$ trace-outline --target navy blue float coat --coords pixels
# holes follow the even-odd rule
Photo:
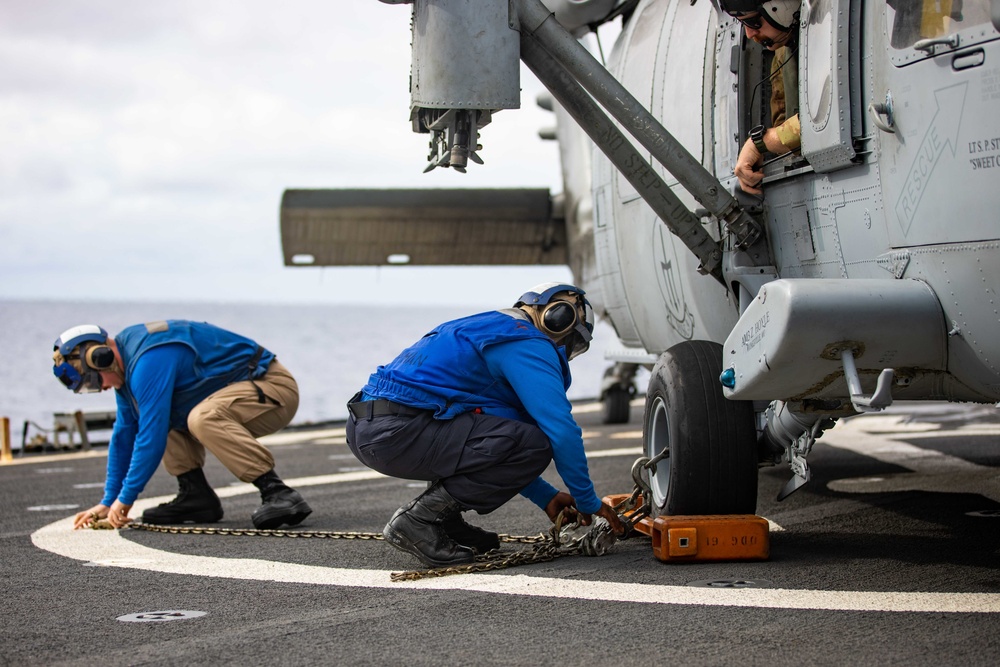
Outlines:
[[[489,414],[537,425],[549,439],[556,467],[581,512],[592,514],[601,507],[590,478],[580,428],[573,419],[566,391],[570,385],[571,376],[564,349],[558,347],[518,311],[491,311],[444,323],[371,375],[363,390],[363,399],[382,398],[413,407],[432,410],[436,419],[450,419],[462,413],[477,410]],[[520,492],[543,509],[556,493],[556,489],[539,477]]]

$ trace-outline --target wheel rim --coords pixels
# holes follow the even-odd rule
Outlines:
[[[655,398],[648,415],[647,430],[646,454],[649,458],[653,458],[669,447],[669,439],[667,409],[663,399]],[[656,475],[650,474],[650,485],[652,493],[652,500],[654,508],[661,508],[665,506],[669,491],[670,467],[671,462],[669,456],[656,463]]]

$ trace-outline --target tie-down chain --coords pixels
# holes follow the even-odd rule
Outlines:
[[[649,515],[651,509],[649,484],[642,476],[643,469],[655,472],[655,464],[664,457],[665,453],[653,459],[642,457],[634,463],[631,474],[636,485],[631,495],[613,508],[626,529],[624,535],[617,537],[607,520],[597,516],[590,526],[582,526],[575,510],[561,511],[547,534],[521,535],[499,534],[500,542],[531,544],[532,548],[508,553],[497,550],[476,557],[475,562],[462,565],[391,573],[391,581],[403,581],[465,573],[484,572],[535,563],[547,562],[567,555],[600,556],[606,554],[617,541],[631,536],[637,523]],[[350,531],[323,531],[210,527],[198,526],[168,526],[134,522],[126,525],[131,529],[170,534],[248,536],[331,539],[384,540],[382,533]],[[91,522],[92,529],[114,529],[105,518]]]

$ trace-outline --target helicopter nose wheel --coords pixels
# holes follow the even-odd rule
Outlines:
[[[684,515],[717,514],[754,514],[756,509],[757,479],[756,432],[752,402],[727,400],[718,379],[722,369],[722,345],[707,341],[685,341],[664,352],[654,366],[647,389],[643,433],[644,454],[652,459],[667,451],[650,476],[653,514]]]

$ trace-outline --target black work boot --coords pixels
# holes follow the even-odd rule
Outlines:
[[[416,557],[427,566],[440,567],[474,562],[475,554],[471,548],[457,544],[446,532],[441,524],[462,511],[462,507],[444,488],[440,483],[435,483],[425,492],[395,513],[383,530],[383,536],[389,544]]]
[[[197,468],[177,476],[179,492],[176,498],[166,503],[145,510],[141,517],[142,522],[157,525],[170,525],[186,523],[215,523],[223,518],[223,510],[220,500],[207,481],[201,468]]]
[[[499,548],[500,542],[498,534],[467,523],[460,512],[456,512],[453,516],[447,518],[442,522],[442,526],[449,537],[459,544],[470,548],[480,555]]]
[[[291,526],[299,524],[312,512],[311,508],[297,491],[287,486],[272,469],[254,480],[253,484],[260,490],[263,505],[254,511],[251,518],[256,529],[275,529],[284,524]]]

